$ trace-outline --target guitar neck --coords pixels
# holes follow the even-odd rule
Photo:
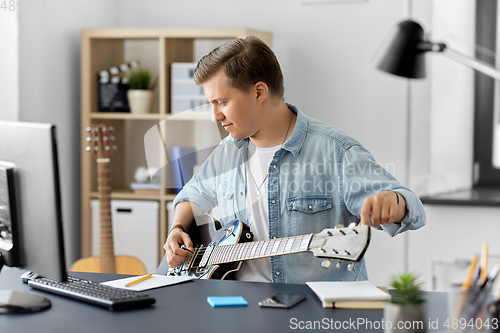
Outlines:
[[[98,189],[100,205],[100,232],[101,238],[100,242],[101,246],[100,254],[101,260],[101,273],[115,273],[115,262],[112,225],[111,214],[111,184],[109,163],[109,159],[106,159],[98,159]]]
[[[205,251],[212,251],[207,265],[214,265],[232,262],[263,258],[302,252],[308,251],[313,234],[312,234],[261,241],[233,244],[235,245],[223,245],[205,249]]]

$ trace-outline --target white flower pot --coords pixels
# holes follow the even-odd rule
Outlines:
[[[423,333],[427,332],[428,321],[426,317],[426,308],[425,304],[418,306],[403,306],[392,303],[386,303],[384,310],[385,333],[401,332],[410,333],[416,332]]]
[[[142,114],[151,112],[152,103],[153,101],[154,91],[148,90],[139,90],[129,89],[127,92],[127,96],[131,113],[140,113]]]

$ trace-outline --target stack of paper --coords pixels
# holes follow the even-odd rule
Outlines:
[[[307,282],[307,284],[316,294],[323,304],[323,307],[352,308],[375,309],[379,309],[383,308],[386,300],[390,299],[390,296],[386,289],[382,290],[368,281],[336,281],[332,282]]]

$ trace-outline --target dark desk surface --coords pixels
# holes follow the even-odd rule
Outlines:
[[[349,331],[371,332],[384,330],[369,329],[360,321],[371,322],[375,325],[379,325],[383,318],[383,310],[366,310],[324,309],[315,294],[305,285],[255,283],[235,281],[200,280],[153,290],[146,292],[156,298],[156,304],[149,308],[119,312],[115,312],[55,295],[31,289],[20,281],[19,277],[24,271],[17,269],[10,269],[0,273],[0,289],[30,291],[44,295],[52,300],[52,308],[40,313],[20,315],[0,315],[0,331],[8,333],[15,332],[66,332],[131,332],[135,333],[172,332],[176,333],[213,332],[285,332],[308,331],[302,329],[309,322],[319,321],[323,326],[322,330],[334,330],[334,322],[347,322],[343,325],[351,325]],[[257,302],[278,292],[290,292],[306,294],[308,298],[291,309],[260,308]],[[439,320],[439,329],[442,330],[447,314],[447,298],[445,293],[430,293],[426,294],[428,302],[428,317],[430,321]],[[211,308],[206,300],[207,296],[243,296],[249,303],[248,307]],[[71,275],[99,282],[115,279],[123,276],[104,274],[80,273],[71,273]]]

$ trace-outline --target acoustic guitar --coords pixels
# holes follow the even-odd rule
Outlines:
[[[234,220],[222,227],[218,221],[205,214],[211,222],[191,226],[188,233],[194,244],[202,244],[195,247],[193,252],[177,268],[169,268],[165,256],[158,268],[157,274],[192,276],[199,279],[221,279],[232,278],[234,273],[240,269],[242,261],[310,251],[317,257],[325,258],[321,265],[328,269],[332,263],[329,259],[339,259],[335,263],[335,267],[339,268],[342,260],[350,261],[347,269],[351,270],[354,262],[359,261],[363,256],[369,244],[371,233],[369,226],[362,226],[335,228],[327,228],[319,233],[260,241],[252,241],[253,235],[248,225],[238,220]]]
[[[126,256],[114,256],[114,250],[113,235],[111,213],[111,176],[109,164],[111,156],[117,148],[112,142],[114,138],[112,134],[113,128],[109,127],[104,124],[97,124],[86,130],[91,132],[91,137],[86,139],[92,143],[87,149],[96,157],[97,165],[98,191],[100,206],[100,257],[91,257],[78,260],[71,268],[72,271],[79,271],[101,273],[109,273],[142,275],[146,274],[146,270],[142,262],[134,257]]]

